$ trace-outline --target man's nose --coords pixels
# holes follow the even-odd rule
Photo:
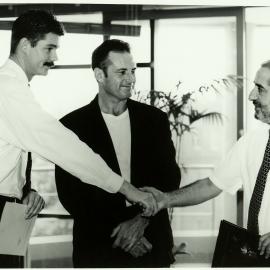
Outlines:
[[[257,98],[258,90],[257,92],[257,87],[254,87],[251,91],[249,95],[249,100],[252,101],[256,100]]]
[[[128,73],[125,77],[126,82],[129,83],[134,84],[136,80],[135,75],[131,73],[129,75]]]
[[[129,77],[129,79],[131,83],[135,83],[136,79],[135,74],[133,73],[131,73]]]
[[[51,61],[53,61],[53,62],[58,60],[58,58],[57,54],[55,50],[53,50],[51,54]]]

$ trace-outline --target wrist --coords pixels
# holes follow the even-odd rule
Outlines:
[[[137,189],[131,184],[125,180],[124,181],[118,192],[124,195],[129,202],[131,203],[135,203],[139,201],[140,193],[138,189]]]
[[[136,191],[136,188],[134,186],[124,179],[123,183],[118,192],[126,196],[127,197],[132,193]]]
[[[139,216],[138,214],[135,218],[135,224],[136,222],[138,226],[144,231],[147,226],[149,225],[150,219],[149,217],[146,217],[139,214]]]
[[[130,194],[131,185],[125,180],[124,180],[118,192],[122,194],[127,197],[128,197],[129,192]]]
[[[169,193],[164,192],[162,198],[161,202],[160,203],[161,206],[160,209],[165,209],[170,207],[170,203],[169,198],[170,198]]]
[[[148,225],[150,221],[150,217],[146,216],[142,216],[140,213],[136,218],[140,220],[141,223],[145,226],[147,226]]]

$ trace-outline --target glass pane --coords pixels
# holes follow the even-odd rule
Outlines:
[[[57,51],[58,59],[55,63],[58,65],[71,64],[69,65],[76,64],[91,64],[91,56],[93,51],[97,46],[101,44],[103,40],[103,36],[101,35],[81,34],[77,34],[65,33],[65,35],[60,38],[60,46]]]
[[[73,221],[73,219],[69,219],[49,218],[38,218],[36,221],[35,225],[32,232],[31,237],[45,237],[43,238],[39,238],[40,242],[42,242],[42,240],[46,241],[46,236],[72,235]],[[45,258],[45,253],[44,256]]]
[[[84,14],[75,14],[65,15],[58,15],[56,16],[59,21],[63,22],[67,22],[84,23],[84,22],[89,23],[102,23],[103,19],[103,16],[101,12],[94,12],[96,13]]]
[[[190,102],[185,108],[186,112],[190,113],[191,108],[202,115],[215,112],[222,114],[223,121],[214,121],[209,116],[191,123],[191,118],[182,116],[182,122],[190,127],[190,132],[186,131],[179,137],[174,136],[179,164],[182,168],[182,187],[196,180],[208,176],[216,165],[236,140],[236,91],[225,91],[226,87],[216,81],[226,77],[231,74],[236,74],[236,50],[235,17],[215,17],[210,18],[169,19],[156,20],[155,27],[155,90],[167,92],[176,91],[180,98],[184,98],[184,94],[192,94],[191,98],[196,101],[192,103],[190,98],[186,97]],[[227,209],[235,209],[235,197],[231,198],[221,195],[216,199],[197,206],[173,209],[172,225],[175,235],[202,235],[203,232],[209,235],[217,232],[221,217],[235,222],[235,210],[227,211],[231,213],[225,215]],[[202,92],[198,91],[201,86],[209,86],[211,90]],[[216,96],[214,88],[219,89],[222,94]],[[235,86],[231,85],[231,90],[235,90]]]
[[[257,71],[262,63],[270,60],[270,55],[269,51],[270,45],[270,39],[268,38],[270,35],[270,16],[269,18],[270,7],[264,7],[260,8],[246,8],[246,39],[247,43],[246,46],[247,50],[246,57],[247,64],[246,65],[247,89],[246,96],[244,99],[246,107],[246,129],[250,130],[254,128],[262,123],[254,118],[254,106],[252,102],[248,101],[248,96],[250,92],[254,86],[253,82]]]
[[[144,21],[138,20],[140,21],[116,21],[111,23],[113,24],[134,25],[140,25],[141,27],[141,31],[140,36],[136,37],[137,36],[131,37],[133,36],[111,36],[111,39],[120,39],[124,41],[129,43],[131,48],[131,52],[134,58],[134,61],[138,63],[149,62],[150,62],[151,58],[150,57],[150,25],[149,21]]]
[[[0,57],[0,66],[2,66],[5,62],[9,56],[10,50],[10,49],[11,31],[4,30],[0,30],[0,41],[1,39],[0,46],[0,52],[1,50]]]
[[[93,99],[97,92],[98,88],[92,69],[56,69],[50,70],[48,76],[36,76],[31,82],[31,88],[35,96],[44,109],[50,113],[58,119],[70,112],[89,103]]]
[[[150,75],[150,68],[137,68],[136,71],[136,77],[135,92],[140,92],[142,96],[143,95],[147,95],[149,92],[151,88]]]
[[[235,19],[232,17],[220,18],[205,18],[183,19],[169,19],[156,21],[155,36],[155,83],[157,88],[169,91],[176,86],[179,80],[192,86],[193,85],[199,84],[231,74],[236,72]]]

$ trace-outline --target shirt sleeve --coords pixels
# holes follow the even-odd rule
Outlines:
[[[241,168],[242,168],[241,164],[243,161],[242,157],[244,153],[245,148],[243,146],[244,142],[244,138],[240,138],[235,144],[232,148],[227,154],[218,166],[214,169],[213,173],[209,177],[212,182],[219,188],[229,193],[234,194],[242,187],[242,177]]]
[[[34,98],[29,88],[14,80],[10,79],[10,81],[4,83],[0,83],[0,120],[1,132],[0,137],[4,140],[24,150],[33,152],[45,158],[61,167],[86,183],[94,185],[112,193],[117,192],[120,188],[124,180],[123,178],[113,172],[99,155],[95,153],[71,131],[63,126],[59,121],[43,110]]]

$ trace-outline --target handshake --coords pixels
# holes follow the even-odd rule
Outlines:
[[[119,191],[121,193],[125,196],[128,201],[132,203],[137,204],[143,209],[143,211],[142,215],[145,216],[152,216],[156,214],[157,212],[166,207],[167,204],[166,199],[167,198],[166,194],[152,187],[145,187],[138,189],[133,186],[127,182],[125,180],[122,186]]]
[[[137,203],[142,207],[143,211],[142,215],[145,216],[152,216],[154,215],[161,210],[165,208],[167,208],[167,194],[162,192],[159,190],[155,188],[151,187],[144,187],[139,189],[145,193],[144,196],[146,197]]]

